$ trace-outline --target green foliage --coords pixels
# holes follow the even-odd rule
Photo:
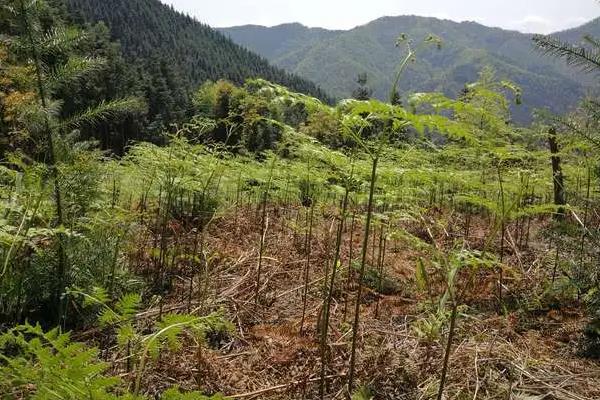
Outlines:
[[[374,399],[374,396],[372,392],[369,387],[363,386],[365,387],[360,387],[357,391],[352,394],[351,400],[370,400]]]
[[[12,83],[5,88],[7,94],[26,93],[35,93],[35,97],[45,97],[39,102],[34,101],[34,96],[22,99],[20,106],[13,109],[17,114],[2,117],[11,124],[11,131],[26,135],[34,143],[39,142],[46,127],[46,118],[50,117],[49,122],[50,128],[57,132],[68,133],[74,129],[83,130],[86,137],[93,128],[112,129],[125,117],[145,113],[145,103],[137,97],[129,96],[132,92],[99,90],[106,82],[99,81],[99,77],[112,69],[118,61],[108,48],[107,33],[92,29],[90,34],[64,22],[64,17],[58,14],[46,15],[48,6],[45,2],[24,2],[22,7],[18,0],[10,0],[9,23],[16,28],[1,40],[8,52],[7,60],[9,67],[6,75]],[[14,71],[22,71],[29,74],[28,79],[15,79]],[[92,90],[85,91],[80,89],[84,81]],[[38,83],[35,73],[38,68],[42,72]],[[92,41],[96,41],[96,47],[88,45]],[[33,63],[29,64],[30,58],[34,58]]]
[[[586,240],[590,241],[594,248],[598,243],[598,230],[587,226],[587,217],[590,205],[590,195],[589,188],[592,178],[587,159],[588,145],[594,150],[597,156],[598,145],[597,128],[600,121],[600,116],[597,98],[591,98],[583,101],[578,110],[567,117],[552,118],[553,122],[559,125],[567,132],[575,135],[585,141],[586,165],[588,177],[588,189],[584,202],[585,216],[583,221],[577,217],[577,221],[583,231],[580,235],[579,261],[574,269],[574,276],[569,282],[569,288],[578,287],[579,294],[583,294],[591,315],[591,320],[585,331],[584,354],[591,357],[598,358],[600,353],[600,297],[598,287],[598,266],[591,266],[584,261],[585,257]],[[600,69],[600,43],[595,35],[587,31],[583,36],[583,41],[576,45],[555,36],[536,35],[533,40],[539,51],[543,54],[553,57],[563,59],[569,66],[587,73],[597,73]],[[572,235],[567,229],[561,236],[567,237]],[[590,29],[596,20],[585,26]],[[570,247],[571,243],[566,242],[563,246]],[[564,290],[559,294],[564,295],[568,291]],[[557,259],[555,268],[559,267]],[[581,36],[574,39],[580,40]],[[598,180],[596,175],[594,181]],[[576,34],[581,32],[572,32]]]
[[[445,313],[441,313],[431,313],[424,317],[420,318],[414,322],[411,326],[412,331],[416,334],[419,339],[425,342],[432,343],[438,342],[442,339],[444,327],[445,327],[448,321],[448,315]]]
[[[208,331],[217,332],[228,332],[233,330],[232,324],[227,321],[217,312],[205,317],[199,317],[188,315],[169,315],[163,316],[163,320],[156,325],[156,332],[145,336],[141,341],[141,352],[135,385],[134,394],[138,395],[140,391],[142,378],[145,371],[148,355],[157,360],[161,347],[167,345],[172,350],[176,350],[180,348],[180,343],[179,338],[185,331],[189,331],[195,334],[198,340],[203,341]]]
[[[358,86],[352,93],[352,98],[361,101],[365,101],[370,99],[372,95],[373,91],[367,86],[368,78],[366,73],[362,73],[358,75],[356,82],[357,82]]]
[[[142,300],[140,295],[131,293],[123,296],[111,306],[111,300],[106,290],[99,288],[94,288],[93,292],[88,294],[78,290],[70,290],[69,295],[83,297],[83,307],[99,308],[98,323],[101,328],[110,328],[115,330],[117,334],[117,342],[122,350],[126,350],[129,358],[133,358],[138,366],[135,394],[139,395],[141,382],[148,358],[157,360],[163,348],[167,348],[171,351],[179,351],[182,345],[181,338],[184,333],[191,333],[198,342],[198,346],[204,345],[207,334],[227,335],[234,329],[231,323],[225,319],[222,313],[214,313],[204,317],[181,314],[165,314],[155,325],[153,332],[145,334],[137,330],[135,318],[141,306]],[[170,396],[176,396],[179,391],[170,391]],[[195,396],[195,394],[189,394],[182,397],[189,396]]]
[[[432,303],[433,309],[428,312],[427,316],[416,321],[411,327],[421,339],[430,342],[440,340],[442,336],[443,330],[451,316],[446,307],[450,306],[454,309],[458,308],[466,290],[472,289],[472,278],[477,275],[478,270],[491,269],[497,265],[497,261],[493,255],[459,248],[446,253],[434,247],[430,248],[433,258],[427,262],[420,258],[417,263],[415,278],[418,289],[427,294]],[[443,288],[443,293],[436,297],[434,284],[441,284]]]
[[[322,110],[311,114],[300,129],[301,132],[316,139],[327,146],[334,149],[338,149],[351,146],[351,142],[347,140],[340,133],[341,128],[339,116],[334,111]]]
[[[164,351],[185,352],[195,347],[198,359],[212,338],[230,335],[234,328],[221,311],[204,316],[170,313],[163,307],[176,298],[173,288],[187,290],[189,311],[197,293],[200,309],[215,310],[205,299],[215,283],[211,279],[227,255],[208,241],[214,229],[233,223],[228,219],[263,204],[263,231],[269,214],[286,217],[289,209],[298,213],[295,232],[309,233],[304,218],[314,217],[318,223],[337,215],[340,196],[351,191],[348,214],[352,213],[356,241],[363,223],[365,231],[359,271],[352,340],[356,349],[363,286],[386,296],[406,291],[372,258],[368,264],[372,216],[389,224],[384,243],[397,252],[406,249],[418,257],[415,285],[426,299],[412,329],[422,341],[440,341],[451,324],[446,354],[450,354],[454,326],[466,292],[474,287],[475,278],[507,270],[495,258],[509,242],[516,255],[527,245],[503,236],[518,232],[522,242],[525,227],[555,210],[548,202],[552,177],[542,140],[545,127],[519,128],[512,124],[511,104],[523,96],[517,84],[497,79],[490,68],[482,71],[477,82],[467,85],[455,99],[439,93],[414,94],[403,108],[395,84],[388,104],[377,100],[346,100],[333,107],[319,100],[262,79],[205,82],[191,97],[192,104],[166,61],[148,60],[149,73],[140,72],[138,89],[147,97],[148,124],[165,140],[161,143],[136,142],[119,159],[97,150],[98,143],[87,140],[128,119],[132,108],[144,115],[145,105],[138,99],[118,100],[113,91],[103,104],[102,88],[76,89],[119,63],[83,50],[94,45],[68,27],[47,30],[56,47],[38,39],[40,51],[61,55],[42,69],[43,87],[48,89],[46,110],[39,107],[33,70],[21,52],[29,50],[26,42],[0,45],[0,61],[10,60],[10,69],[0,82],[3,117],[13,130],[40,139],[40,146],[15,145],[22,151],[4,152],[0,172],[0,318],[10,327],[25,319],[51,325],[46,316],[60,304],[62,329],[100,327],[102,347],[111,349],[115,369],[125,362],[135,396],[142,395],[145,382]],[[594,170],[593,144],[576,139],[565,139],[562,151],[571,204],[564,208],[574,215],[564,230],[554,232],[569,259],[555,263],[569,278],[558,277],[553,285],[540,285],[531,301],[567,303],[579,295],[595,313],[598,309],[597,232],[592,226],[593,189],[583,201],[580,169]],[[77,345],[69,354],[98,369],[60,370],[60,380],[44,369],[65,361],[52,351],[42,362],[9,344],[0,365],[0,371],[21,384],[30,375],[61,388],[97,387],[98,398],[116,398],[127,390],[116,379],[109,379],[94,351]],[[569,118],[569,125],[594,136],[597,105],[590,105],[587,111]],[[402,35],[399,45],[407,48],[398,73],[413,70],[414,44]],[[30,346],[32,332],[11,330],[9,342],[21,341],[21,347]],[[171,389],[164,398],[207,399],[206,395]],[[85,29],[103,44],[102,51],[112,56],[101,26]],[[56,163],[41,163],[44,144],[52,143]],[[268,250],[272,229],[261,235],[259,264]],[[423,45],[440,45],[438,36],[419,33]],[[49,335],[67,346],[68,337],[37,331],[36,336]],[[468,231],[472,219],[476,232],[461,242],[462,229]],[[330,297],[342,287],[331,274]],[[538,234],[535,249],[554,242]],[[113,12],[96,3],[85,12]],[[338,243],[346,245],[344,228],[340,223]],[[6,370],[11,365],[20,370],[17,379]],[[261,291],[260,271],[255,286],[257,300]],[[166,10],[152,2],[139,6]],[[365,389],[355,398],[372,398]],[[500,252],[493,244],[502,235]],[[590,171],[590,187],[595,187],[595,178]],[[596,320],[588,330],[596,335]],[[325,328],[323,350],[329,339]],[[156,306],[158,319],[150,320]],[[335,273],[343,262],[335,260]],[[314,207],[309,213],[299,207]],[[175,120],[180,126],[166,127]]]
[[[74,400],[78,399],[101,400],[142,400],[146,398],[134,395],[121,389],[121,380],[117,377],[112,377],[107,374],[109,364],[98,361],[98,351],[83,344],[72,342],[69,334],[60,334],[58,328],[45,333],[40,326],[22,325],[11,329],[0,336],[0,390],[7,399],[57,399]],[[175,387],[164,392],[161,398],[175,400],[226,400],[223,395],[206,396],[198,392],[183,393]]]
[[[222,395],[218,394],[211,396],[206,396],[202,394],[197,392],[193,392],[183,393],[177,388],[171,388],[162,394],[161,398],[165,400],[226,400],[227,398]]]
[[[287,88],[257,79],[248,81],[243,88],[239,88],[227,81],[221,80],[215,83],[208,82],[203,85],[195,95],[195,103],[199,116],[214,119],[214,125],[205,132],[204,142],[222,144],[234,151],[244,150],[254,153],[259,153],[269,150],[276,150],[279,142],[283,141],[285,134],[294,127],[298,127],[306,122],[311,112],[318,109],[328,109],[316,99],[300,94],[290,92]]]
[[[118,399],[111,391],[119,382],[119,378],[104,376],[109,364],[98,362],[96,349],[87,349],[83,344],[70,342],[69,334],[62,334],[56,329],[44,333],[40,326],[23,325],[14,328],[0,336],[0,391],[9,398],[48,399],[52,398],[69,399],[78,399],[85,398],[97,400],[105,400]]]
[[[383,275],[380,271],[375,268],[367,267],[364,273],[362,282],[365,286],[378,293],[387,296],[397,294],[400,292],[400,286],[398,283],[387,276]],[[358,271],[360,269],[360,265],[353,265],[354,269]]]
[[[15,174],[16,180],[9,180],[6,185],[0,184],[0,210],[5,222],[0,229],[0,256],[2,267],[0,271],[1,302],[2,318],[21,318],[48,315],[46,309],[52,305],[52,289],[58,278],[53,267],[56,261],[56,241],[59,234],[65,238],[64,249],[70,261],[71,268],[65,280],[66,286],[76,286],[87,292],[96,286],[108,286],[112,279],[115,293],[132,289],[135,285],[130,279],[131,275],[125,269],[120,256],[123,242],[127,236],[132,216],[126,214],[120,209],[111,206],[111,200],[102,185],[110,174],[103,164],[99,154],[73,142],[64,162],[60,166],[61,179],[59,183],[63,194],[63,220],[66,225],[52,226],[55,212],[52,206],[53,194],[44,179],[49,169],[44,165],[35,163],[28,166],[25,158],[12,158],[25,168]]]

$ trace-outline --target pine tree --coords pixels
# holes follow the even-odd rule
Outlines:
[[[368,77],[366,73],[362,73],[357,76],[357,81],[358,86],[353,92],[352,97],[357,100],[362,100],[362,101],[370,99],[373,93],[372,89],[367,86],[368,82]]]
[[[9,21],[13,35],[3,41],[15,62],[21,63],[32,75],[25,88],[35,95],[27,106],[22,107],[20,113],[30,117],[17,119],[21,125],[13,127],[27,133],[30,138],[40,144],[37,148],[41,154],[31,154],[45,160],[53,187],[55,216],[52,227],[62,230],[66,222],[59,165],[69,147],[63,145],[65,138],[81,128],[95,125],[101,121],[136,112],[144,107],[139,99],[127,98],[111,101],[101,102],[93,107],[77,111],[77,113],[63,112],[61,94],[68,93],[68,88],[78,84],[104,66],[104,59],[88,57],[76,53],[79,45],[87,39],[80,31],[68,26],[61,25],[57,17],[47,18],[53,9],[43,0],[28,1],[24,0],[11,0],[6,8],[12,17]],[[56,310],[55,321],[60,322],[62,304],[61,297],[67,284],[68,266],[63,233],[58,233],[56,241],[56,260],[53,302]],[[60,144],[61,152],[57,149]]]
[[[90,23],[105,21],[109,26],[114,38],[118,39],[129,62],[136,64],[143,64],[155,58],[157,53],[171,65],[176,66],[185,88],[189,94],[207,80],[225,79],[241,85],[245,80],[259,77],[288,87],[296,91],[308,94],[330,102],[330,97],[313,83],[269,64],[267,60],[236,44],[221,33],[179,12],[157,0],[66,0],[70,13],[78,16],[78,20]]]
[[[585,72],[600,72],[600,40],[592,35],[584,35],[582,45],[575,45],[561,40],[561,39],[552,36],[536,35],[533,38],[534,43],[543,54],[563,59],[570,65]]]

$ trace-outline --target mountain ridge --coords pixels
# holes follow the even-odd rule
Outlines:
[[[469,20],[457,21],[445,18],[441,18],[428,16],[422,16],[414,14],[401,14],[397,15],[388,15],[382,16],[363,24],[360,24],[348,29],[333,29],[317,26],[311,26],[298,22],[286,22],[270,25],[252,24],[254,23],[219,27],[213,27],[213,29],[221,31],[227,31],[238,28],[256,28],[269,29],[293,26],[300,27],[310,30],[319,30],[331,32],[347,32],[373,23],[381,20],[401,18],[417,18],[428,19],[462,25],[476,25],[488,29],[497,30],[514,33],[521,35],[527,35],[531,36],[538,33],[532,32],[522,32],[518,30],[505,28],[497,26],[490,26],[474,20]],[[555,31],[547,34],[551,36],[574,31],[578,31],[587,26],[595,26],[600,20],[599,16],[577,26],[570,28]]]
[[[585,93],[585,85],[591,82],[586,76],[576,76],[559,61],[541,56],[533,47],[531,40],[533,35],[495,27],[489,27],[473,21],[458,22],[430,17],[406,16],[385,16],[348,30],[327,30],[323,28],[310,28],[298,23],[289,23],[268,27],[258,25],[224,28],[216,28],[237,43],[264,56],[276,65],[316,83],[333,95],[339,97],[349,97],[355,87],[356,75],[366,72],[375,97],[385,99],[396,65],[403,54],[393,46],[399,33],[407,33],[417,41],[432,32],[444,39],[443,49],[438,52],[431,49],[421,53],[416,64],[408,70],[400,83],[405,93],[424,91],[440,91],[453,97],[468,83],[477,79],[478,73],[484,66],[491,65],[497,70],[498,78],[513,80],[524,89],[524,106],[513,109],[515,118],[522,122],[530,122],[533,108],[546,108],[561,114],[571,109]],[[578,36],[582,30],[600,31],[600,19],[596,18],[578,28],[559,33],[561,37],[570,38]]]

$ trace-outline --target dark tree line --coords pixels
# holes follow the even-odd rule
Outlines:
[[[64,88],[56,95],[64,101],[61,112],[65,118],[78,111],[92,107],[100,101],[107,101],[133,96],[145,100],[147,112],[105,122],[90,128],[81,128],[80,138],[98,140],[101,148],[122,154],[131,142],[143,140],[159,143],[164,142],[164,133],[187,122],[196,112],[192,100],[192,94],[204,81],[224,79],[240,84],[250,78],[261,78],[290,87],[298,91],[330,101],[326,94],[312,83],[274,67],[261,57],[237,45],[217,31],[154,0],[49,0],[44,6],[42,21],[48,31],[57,26],[76,26],[85,32],[84,39],[78,43],[78,53],[104,59],[104,65],[96,73],[77,83]],[[18,34],[18,25],[8,14],[0,17],[0,34]],[[0,133],[9,128],[4,123],[0,128]]]
[[[289,87],[295,91],[305,93],[326,101],[330,100],[326,93],[311,82],[272,66],[262,57],[234,43],[221,33],[198,21],[173,9],[157,0],[64,0],[75,22],[81,24],[103,22],[110,28],[112,38],[120,43],[127,62],[140,68],[148,75],[145,79],[151,81],[155,79],[164,80],[171,95],[189,93],[207,80],[216,81],[224,78],[239,85],[249,78],[261,78]],[[185,107],[181,103],[176,112],[185,112]],[[178,98],[169,102],[182,102]]]

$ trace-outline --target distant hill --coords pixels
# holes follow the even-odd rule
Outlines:
[[[76,21],[93,23],[102,21],[110,28],[113,38],[119,41],[126,57],[135,61],[158,58],[167,62],[187,84],[191,90],[206,80],[228,79],[236,83],[241,83],[247,78],[260,77],[289,87],[296,91],[308,94],[327,100],[328,96],[313,83],[294,74],[273,66],[264,58],[236,44],[221,33],[179,12],[157,0],[64,0],[71,14]]]
[[[366,73],[375,97],[386,98],[395,69],[402,55],[395,42],[400,33],[406,33],[415,40],[421,40],[430,33],[438,34],[445,41],[442,50],[426,49],[419,55],[417,63],[408,70],[400,84],[403,94],[422,91],[440,91],[453,96],[460,92],[465,83],[475,81],[480,70],[487,65],[494,66],[500,79],[509,79],[522,86],[524,104],[514,109],[515,120],[529,122],[533,108],[546,108],[561,113],[573,106],[585,92],[589,79],[578,75],[559,61],[539,55],[532,46],[531,35],[484,26],[473,22],[456,23],[452,21],[412,16],[382,18],[347,31],[333,31],[294,24],[286,24],[274,27],[244,26],[219,29],[235,42],[266,57],[275,64],[291,72],[315,82],[330,93],[338,97],[349,97],[356,85],[356,78],[359,73]],[[577,42],[585,32],[600,33],[600,18],[581,27],[560,33],[560,37]]]
[[[588,34],[596,37],[600,37],[600,17],[599,17],[579,27],[555,33],[554,35],[573,43],[579,43],[584,35]]]

